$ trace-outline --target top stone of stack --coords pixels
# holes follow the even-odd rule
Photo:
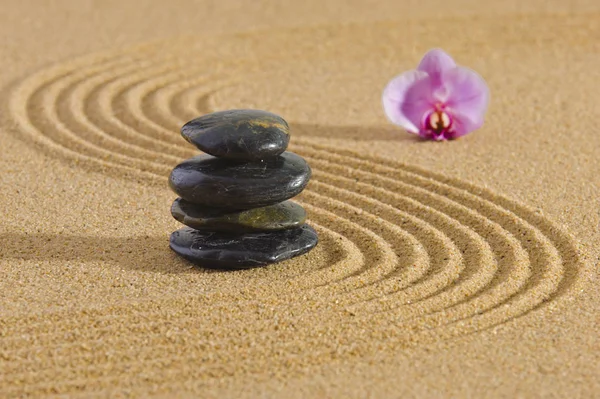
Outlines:
[[[283,153],[289,144],[289,127],[285,120],[274,114],[260,110],[228,110],[213,113],[197,118],[185,124],[181,130],[182,136],[189,142],[205,153],[221,158],[240,161],[253,161],[273,158]]]

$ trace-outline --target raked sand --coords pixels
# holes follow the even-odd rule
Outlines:
[[[391,1],[223,2],[195,1],[62,1],[49,5],[29,0],[2,4],[0,57],[2,89],[0,186],[0,397],[419,397],[528,397],[600,398],[599,200],[600,196],[600,5],[595,1]],[[229,108],[262,108],[285,116],[292,128],[291,150],[305,157],[314,171],[310,185],[298,198],[321,237],[319,246],[307,255],[262,269],[223,272],[194,268],[168,250],[168,235],[180,226],[168,213],[175,195],[167,188],[166,175],[179,161],[198,153],[179,136],[179,126],[198,115]],[[460,140],[443,143],[422,142],[388,124],[379,101],[383,86],[396,74],[415,67],[424,52],[439,46],[486,78],[491,90],[491,103],[484,128]]]

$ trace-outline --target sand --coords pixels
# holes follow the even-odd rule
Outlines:
[[[2,91],[0,181],[0,397],[494,397],[600,397],[600,301],[598,268],[600,231],[600,136],[597,129],[600,112],[600,4],[595,1],[478,1],[474,0],[253,2],[219,1],[61,1],[48,5],[28,0],[2,4],[0,58]],[[168,213],[175,196],[166,186],[166,175],[178,162],[196,153],[178,134],[179,127],[189,119],[211,111],[241,107],[266,109],[286,117],[292,128],[291,149],[307,159],[315,175],[299,199],[322,238],[318,247],[306,256],[262,269],[228,272],[199,269],[176,257],[168,248],[168,235],[180,226]],[[493,96],[484,128],[462,139],[446,143],[421,142],[387,123],[379,99],[387,80],[416,64],[430,47],[445,48],[457,61],[478,71],[488,82]]]

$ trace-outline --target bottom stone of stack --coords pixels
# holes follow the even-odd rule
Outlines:
[[[316,231],[306,224],[296,228],[278,231],[247,233],[230,233],[201,231],[186,227],[172,233],[170,239],[170,246],[173,251],[189,261],[202,267],[224,269],[243,269],[264,266],[286,260],[307,253],[318,244],[318,237]]]

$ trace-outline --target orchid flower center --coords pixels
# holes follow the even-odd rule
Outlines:
[[[427,116],[425,120],[425,128],[436,136],[441,136],[448,132],[452,126],[453,121],[451,116],[447,113],[438,108]]]

